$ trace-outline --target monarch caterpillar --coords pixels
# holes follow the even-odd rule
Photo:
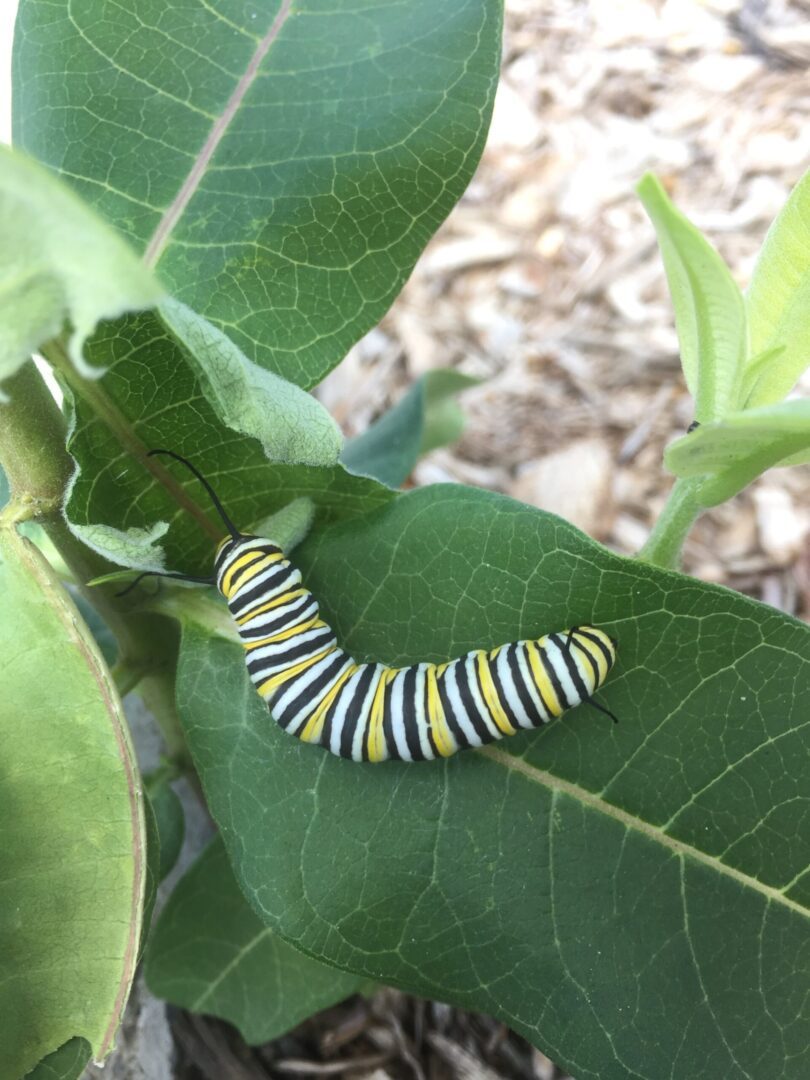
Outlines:
[[[358,663],[338,646],[334,632],[320,617],[318,602],[302,583],[301,573],[285,557],[280,547],[268,539],[238,532],[209,484],[193,465],[171,450],[151,450],[150,455],[165,454],[184,464],[203,484],[229,533],[216,548],[213,578],[196,578],[173,573],[159,575],[215,585],[226,600],[243,645],[250,678],[281,728],[305,742],[319,744],[341,758],[367,762],[433,760],[539,726],[585,700],[615,719],[612,713],[592,700],[592,695],[604,682],[616,658],[616,642],[603,631],[591,626],[578,626],[536,639],[515,642],[487,651],[478,649],[445,664],[419,663],[399,670],[376,662]],[[138,575],[125,592],[154,571]]]

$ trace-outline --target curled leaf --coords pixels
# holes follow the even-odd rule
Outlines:
[[[124,530],[101,524],[81,524],[70,522],[71,530],[90,548],[111,561],[140,570],[161,571],[165,569],[165,557],[162,547],[157,543],[167,532],[169,527],[167,522],[159,521],[149,527],[131,527]],[[95,580],[96,585],[113,579],[111,575],[107,575]]]
[[[765,405],[780,401],[791,389],[810,363],[810,170],[795,187],[783,209],[771,225],[760,253],[746,298],[750,328],[751,348],[755,357],[746,372],[748,406]],[[757,363],[757,354],[769,353],[767,363]]]
[[[695,416],[701,423],[717,419],[737,407],[743,368],[746,356],[746,316],[742,295],[724,261],[708,241],[669,200],[663,187],[653,175],[647,173],[637,187],[640,198],[655,227],[665,267],[674,309],[683,369],[689,389],[695,399]]]
[[[666,465],[679,477],[707,477],[696,493],[701,505],[711,506],[730,498],[767,469],[776,465],[795,464],[805,460],[810,449],[810,400],[784,401],[778,404],[731,414],[718,423],[705,425],[670,445],[665,454]]]
[[[169,299],[162,303],[159,310],[163,323],[184,349],[186,359],[198,376],[203,393],[222,421],[233,430],[259,440],[267,457],[274,461],[315,465],[332,465],[337,462],[342,444],[342,435],[339,427],[325,408],[312,396],[294,384],[260,367],[248,359],[223,332],[182,303]]]
[[[123,239],[68,187],[31,158],[0,145],[0,381],[13,374],[36,349],[59,332],[67,319],[72,326],[68,350],[74,366],[87,378],[101,373],[83,361],[82,345],[99,321],[157,304],[163,290]]]

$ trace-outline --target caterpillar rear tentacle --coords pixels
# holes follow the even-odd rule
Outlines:
[[[510,643],[491,650],[474,650],[455,660],[438,664],[420,663],[404,668],[391,668],[379,663],[358,663],[338,645],[334,632],[321,618],[318,603],[280,547],[268,539],[239,533],[224,513],[218,499],[196,469],[172,451],[152,451],[167,454],[189,466],[211,494],[229,532],[216,551],[213,580],[226,601],[244,647],[249,677],[281,728],[305,742],[319,745],[337,756],[359,762],[432,760],[541,726],[577,704],[588,702],[614,719],[614,715],[591,698],[606,679],[616,659],[616,642],[603,630],[583,624],[535,639]]]

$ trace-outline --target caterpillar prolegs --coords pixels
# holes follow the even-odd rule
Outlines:
[[[590,698],[606,679],[616,658],[616,643],[607,633],[593,626],[578,626],[534,639],[502,645],[490,651],[478,650],[441,664],[420,663],[404,668],[391,668],[379,663],[358,663],[338,645],[333,630],[321,619],[317,600],[302,583],[301,575],[273,541],[237,532],[209,485],[191,464],[170,451],[152,451],[174,457],[188,467],[207,488],[230,533],[217,548],[213,581],[227,602],[245,650],[249,677],[280,727],[288,733],[353,761],[422,761],[449,756],[465,748],[478,746],[539,726],[585,700],[607,712]]]

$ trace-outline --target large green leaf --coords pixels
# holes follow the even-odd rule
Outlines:
[[[88,374],[82,356],[82,345],[99,320],[156,304],[162,292],[155,279],[116,233],[66,186],[33,160],[0,145],[0,382],[12,375],[42,343],[57,334],[68,317],[73,327],[68,354],[76,367]]]
[[[141,926],[144,879],[144,827],[137,772],[118,696],[88,630],[37,549],[10,529],[0,527],[0,639],[2,767],[0,774],[0,818],[3,838],[0,850],[0,954],[3,958],[0,986],[0,1077],[17,1080],[48,1054],[78,1036],[90,1043],[94,1058],[103,1058],[111,1047],[133,976]]]
[[[463,433],[464,415],[455,398],[460,391],[477,384],[479,380],[452,369],[440,369],[427,373],[411,386],[399,402],[370,426],[368,430],[350,441],[344,447],[341,459],[349,470],[358,474],[372,477],[392,487],[399,487],[410,474],[420,455],[438,447],[454,442]]]
[[[674,309],[681,354],[681,361],[688,387],[695,400],[695,417],[700,423],[717,420],[738,406],[747,346],[746,314],[743,297],[724,261],[702,234],[672,205],[659,181],[648,173],[639,184],[637,190],[656,230]]]
[[[149,988],[159,997],[189,1009],[227,1019],[238,1028],[247,1042],[254,1045],[275,1038],[316,1012],[346,998],[368,981],[319,963],[292,948],[266,927],[244,899],[233,877],[222,842],[217,837],[180,880],[156,924],[147,950],[146,975]]]
[[[319,530],[295,554],[341,641],[357,656],[396,664],[445,659],[469,650],[592,620],[618,637],[618,665],[600,696],[620,718],[616,726],[585,706],[539,733],[431,764],[356,765],[300,743],[278,730],[245,675],[241,647],[212,632],[200,606],[185,627],[177,700],[191,750],[241,886],[267,926],[313,956],[383,982],[494,1014],[522,1032],[582,1080],[774,1076],[800,1079],[810,1071],[810,1011],[808,1003],[810,864],[810,628],[737,594],[613,555],[558,519],[496,495],[439,484],[402,496],[369,516]]]
[[[174,294],[227,332],[248,357],[306,387],[315,384],[380,317],[402,286],[425,243],[465,188],[483,145],[500,64],[500,0],[414,0],[396,5],[384,0],[324,4],[322,0],[272,0],[260,5],[233,0],[224,7],[199,0],[139,0],[138,5],[104,4],[102,18],[97,0],[54,5],[49,0],[21,0],[14,53],[14,138],[19,145],[54,167],[140,250]]]
[[[393,497],[392,493],[372,480],[351,476],[339,465],[312,467],[268,462],[259,441],[228,429],[209,401],[182,348],[152,312],[103,325],[88,345],[88,359],[107,368],[106,376],[95,382],[72,380],[75,423],[69,446],[80,467],[66,506],[69,523],[90,546],[122,564],[154,569],[165,567],[194,574],[210,574],[215,540],[225,534],[200,484],[182,466],[164,458],[146,458],[147,450],[164,446],[189,458],[213,484],[236,525],[245,530],[300,496],[307,496],[315,503],[317,522],[352,516]]]
[[[707,477],[696,493],[697,500],[704,506],[715,505],[730,498],[767,469],[775,465],[796,464],[806,460],[810,446],[810,399],[799,399],[731,414],[719,423],[704,425],[668,446],[665,455],[666,465],[679,477]]]
[[[747,296],[752,355],[774,352],[768,362],[758,367],[749,389],[748,406],[759,406],[778,402],[787,394],[810,363],[810,170],[794,188],[787,203],[770,228],[756,265]]]

